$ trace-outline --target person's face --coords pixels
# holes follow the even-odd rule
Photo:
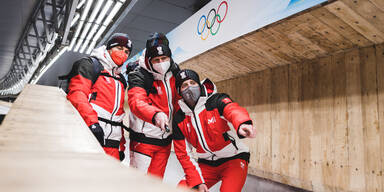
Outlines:
[[[110,54],[114,51],[122,51],[127,54],[128,57],[130,53],[130,52],[128,48],[123,46],[116,46],[108,50],[109,54]]]
[[[166,61],[170,61],[170,57],[166,56],[158,56],[156,57],[155,57],[151,59],[151,63],[155,65],[156,64],[161,63]]]
[[[187,79],[189,80],[184,81],[181,86],[180,89],[181,93],[182,92],[188,88],[189,87],[194,86],[198,86],[198,83],[191,79]]]

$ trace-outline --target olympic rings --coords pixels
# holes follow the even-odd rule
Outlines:
[[[202,15],[199,20],[197,26],[197,34],[202,37],[201,38],[202,40],[206,40],[208,38],[209,34],[209,32],[212,36],[216,35],[220,28],[221,23],[224,21],[227,15],[228,9],[228,5],[227,1],[222,1],[219,5],[217,9],[212,8],[208,13],[206,17],[206,15]],[[224,4],[226,8],[225,11],[225,13],[223,17],[219,14],[220,9]],[[215,24],[216,20],[219,24],[215,32],[214,33],[212,29]],[[207,29],[207,34],[204,39],[203,34],[206,27]],[[203,18],[204,20],[202,28],[200,25]],[[213,12],[213,16],[212,20],[210,20],[210,16]]]

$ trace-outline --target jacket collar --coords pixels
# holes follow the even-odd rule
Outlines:
[[[111,75],[115,76],[121,73],[121,68],[116,65],[113,61],[108,52],[106,49],[106,46],[102,46],[97,48],[92,51],[91,56],[96,57],[100,62],[106,71],[107,70]]]

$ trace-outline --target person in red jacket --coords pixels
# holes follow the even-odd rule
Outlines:
[[[125,79],[121,73],[121,67],[128,57],[132,49],[132,43],[127,34],[119,33],[115,33],[109,39],[105,45],[93,50],[90,57],[83,58],[75,62],[70,73],[70,78],[67,98],[78,111],[107,154],[121,160],[124,158],[124,146],[125,140],[123,134],[123,126],[122,121],[125,113],[123,108],[126,83]]]
[[[186,175],[180,184],[195,188],[203,192],[221,180],[222,182],[220,192],[240,192],[246,180],[248,164],[250,155],[248,148],[238,139],[246,137],[251,138],[255,137],[256,131],[254,127],[247,111],[232,100],[227,94],[221,93],[217,93],[215,85],[207,78],[201,83],[198,75],[195,71],[184,69],[179,72],[176,77],[176,82],[177,88],[182,98],[178,101],[180,108],[176,113],[173,120],[173,142],[176,155],[182,166]],[[191,147],[195,147],[198,157],[198,164],[191,157]],[[230,130],[236,130],[236,133]]]
[[[128,80],[129,84],[128,93],[128,102],[130,109],[130,162],[131,166],[150,174],[160,177],[163,177],[170,153],[171,145],[171,121],[175,110],[177,110],[177,102],[178,96],[175,84],[175,76],[179,70],[178,66],[172,59],[171,52],[168,40],[164,34],[160,33],[153,33],[147,41],[144,55],[139,61],[140,66],[134,71],[128,74]]]

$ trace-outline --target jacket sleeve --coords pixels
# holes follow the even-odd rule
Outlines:
[[[94,111],[89,101],[89,96],[91,92],[92,82],[92,78],[96,75],[94,71],[92,63],[86,59],[80,59],[79,61],[75,62],[72,68],[71,73],[72,78],[70,80],[68,89],[70,89],[68,93],[67,98],[78,111],[84,120],[88,127],[93,124],[98,123],[98,117],[96,111]]]
[[[252,121],[246,109],[238,105],[238,103],[232,101],[232,100],[227,94],[221,93],[217,93],[210,98],[210,102],[212,106],[210,107],[217,107],[218,110],[220,114],[221,115],[230,122],[231,122],[235,129],[240,139],[245,137],[241,135],[240,136],[238,132],[241,124],[252,124]]]
[[[196,161],[192,158],[191,157],[191,150],[192,152],[190,145],[184,136],[179,127],[177,124],[177,120],[173,120],[173,140],[174,148],[177,158],[181,164],[184,170],[186,177],[187,185],[192,188],[193,187],[198,185],[205,182],[204,181],[204,180],[200,169]]]
[[[160,112],[162,111],[158,108],[152,105],[152,100],[148,97],[146,88],[148,89],[146,85],[145,86],[146,81],[145,81],[147,77],[144,74],[141,70],[135,70],[135,71],[128,74],[129,85],[128,94],[128,104],[131,111],[134,114],[141,119],[147,122],[154,124],[154,117],[156,113]]]

